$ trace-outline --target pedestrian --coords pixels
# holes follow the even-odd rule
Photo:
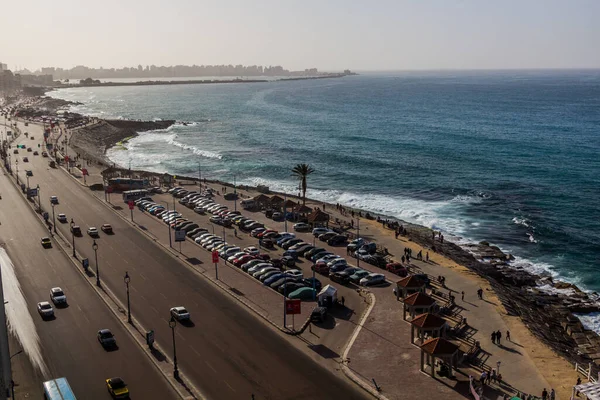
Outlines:
[[[549,396],[549,400],[555,400],[556,396],[555,390],[552,388]]]
[[[542,400],[547,400],[548,396],[548,393],[545,387],[542,392]]]
[[[577,386],[581,384],[581,378],[579,377],[578,376],[576,384]],[[576,394],[578,396],[579,396],[579,392],[577,389]]]
[[[510,335],[510,331],[507,330],[506,333],[506,339],[507,341],[511,341]]]
[[[500,331],[499,329],[496,333],[497,344],[500,345],[500,341],[502,336]]]
[[[465,292],[463,290],[461,293],[461,300],[464,301]]]
[[[401,258],[402,264],[406,263],[405,262],[405,258],[404,254]]]
[[[491,333],[491,337],[492,343],[495,343],[496,341],[496,333],[495,331]]]
[[[343,307],[345,304],[345,299],[343,295],[341,298],[341,303]]]
[[[486,383],[487,375],[486,371],[483,371],[480,377],[480,382],[482,385]]]
[[[234,227],[234,236],[237,237],[237,231]]]
[[[496,381],[497,376],[496,371],[496,369],[492,369],[491,374],[491,382],[495,383]]]

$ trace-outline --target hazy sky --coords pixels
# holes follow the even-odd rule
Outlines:
[[[96,67],[112,67],[145,65],[210,64],[281,65],[289,69],[316,67],[322,70],[348,69],[361,70],[520,68],[600,68],[600,0],[412,0],[303,0],[105,0],[101,1],[79,0],[7,0],[2,3],[0,25],[0,62],[31,69],[43,66],[71,67],[80,64]]]

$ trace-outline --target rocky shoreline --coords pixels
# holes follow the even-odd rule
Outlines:
[[[519,316],[534,335],[563,357],[573,363],[585,364],[592,363],[595,374],[600,366],[600,336],[595,332],[585,329],[575,313],[586,314],[600,311],[600,306],[596,300],[598,295],[594,293],[585,293],[574,285],[565,282],[555,281],[549,276],[540,276],[510,265],[510,261],[514,259],[511,254],[506,254],[497,247],[485,242],[463,246],[447,241],[441,242],[432,238],[432,230],[426,227],[391,218],[386,216],[378,216],[385,220],[395,220],[404,226],[407,232],[405,236],[416,243],[468,268],[489,281],[509,315]],[[108,166],[113,164],[106,158],[106,151],[125,139],[137,136],[139,132],[167,128],[176,121],[149,121],[99,120],[95,123],[78,129],[71,136],[71,144],[87,158]],[[356,210],[374,221],[377,215],[361,210]],[[143,171],[145,176],[158,176],[163,174]],[[223,185],[232,186],[228,182],[212,181]],[[197,178],[177,176],[181,179],[195,180]]]

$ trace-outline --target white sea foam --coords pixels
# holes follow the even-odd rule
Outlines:
[[[173,139],[165,140],[170,144],[181,148],[184,150],[192,151],[194,154],[199,155],[203,157],[217,159],[222,159],[222,155],[215,152],[200,149],[195,146],[187,145],[177,141]]]
[[[583,314],[579,314],[575,313],[574,315],[578,317],[585,328],[593,331],[600,334],[600,312],[594,312],[596,313]]]
[[[8,326],[9,331],[18,339],[25,353],[29,358],[34,366],[47,378],[49,374],[47,366],[42,356],[40,340],[28,306],[15,272],[13,263],[4,249],[0,247],[0,265],[2,276],[2,284],[4,295],[8,302],[5,306]]]
[[[531,227],[530,226],[527,219],[523,218],[514,217],[512,220],[515,224],[520,225],[527,227]]]

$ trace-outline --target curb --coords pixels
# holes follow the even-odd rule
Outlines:
[[[374,294],[368,291],[368,296],[371,300],[369,306],[365,312],[364,312],[344,350],[342,357],[342,370],[347,377],[359,386],[377,399],[388,400],[388,399],[363,379],[356,375],[347,365],[348,355],[354,343],[365,323],[376,303],[376,298]]]
[[[265,321],[283,333],[292,336],[297,336],[303,333],[310,322],[310,317],[302,324],[299,330],[293,331],[278,325],[272,321],[262,312],[249,303],[245,301],[245,299],[231,292],[229,287],[222,285],[220,281],[211,279],[205,276],[205,272],[200,270],[199,267],[193,265],[181,259],[176,251],[160,242],[156,237],[152,236],[150,232],[138,228],[140,227],[119,213],[114,211],[113,209],[98,197],[92,191],[91,195],[100,203],[127,223],[135,228],[141,233],[145,235],[149,238],[158,246],[162,247],[163,250],[170,254],[185,267],[190,268],[195,272],[205,277],[205,279],[241,303]],[[66,170],[63,166],[59,166],[59,169],[63,170],[65,173],[81,186],[85,188],[89,188],[89,186],[85,185]],[[188,239],[186,236],[186,242]]]
[[[182,392],[179,384],[173,381],[174,379],[163,371],[159,364],[149,352],[140,338],[135,333],[142,334],[137,328],[142,326],[132,317],[132,324],[123,321],[119,309],[124,311],[125,307],[117,300],[111,290],[103,286],[100,290],[97,287],[73,259],[72,255],[68,253],[64,243],[69,243],[57,230],[56,234],[50,231],[51,237],[58,247],[75,267],[76,270],[82,275],[84,279],[92,288],[94,292],[104,303],[131,336],[134,341],[140,345],[142,351],[149,359],[154,366],[179,396],[182,400],[190,398],[190,394],[186,394]],[[198,392],[191,394],[192,398],[197,399],[207,399],[199,390],[192,386],[192,392]],[[26,201],[37,220],[41,223],[44,228],[47,228],[39,217],[39,215],[35,210],[33,205]],[[153,345],[163,354],[171,365],[170,357],[157,345]],[[8,174],[8,178],[19,192],[20,188],[12,178],[12,174]],[[113,302],[114,306],[109,303],[109,299]],[[181,371],[180,376],[186,376]]]

